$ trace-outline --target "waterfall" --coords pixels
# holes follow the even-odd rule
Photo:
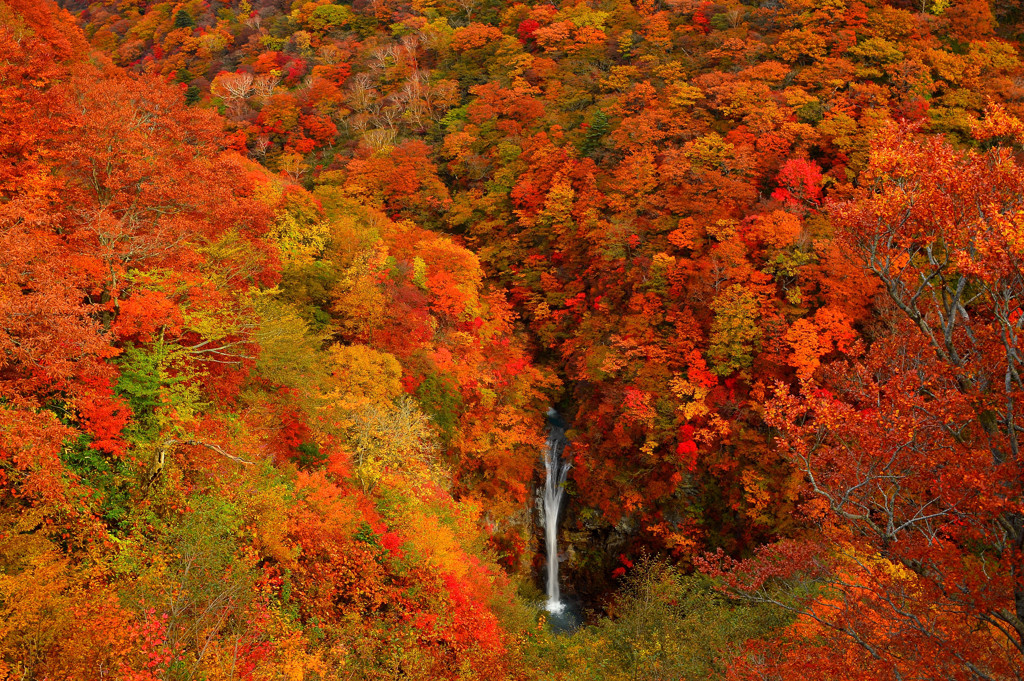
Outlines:
[[[558,519],[565,491],[564,484],[566,480],[570,464],[562,459],[562,454],[567,442],[565,436],[565,424],[554,409],[549,408],[547,414],[550,429],[543,453],[546,475],[543,502],[547,560],[547,601],[546,608],[549,612],[558,613],[565,607],[560,598],[558,577],[559,565],[557,542]]]

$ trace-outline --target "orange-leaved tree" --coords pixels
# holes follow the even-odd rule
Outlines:
[[[879,279],[885,294],[862,359],[848,356],[802,374],[798,392],[780,384],[767,404],[766,421],[780,430],[779,448],[805,478],[806,512],[821,525],[821,544],[792,542],[771,547],[728,574],[731,587],[747,597],[776,602],[801,614],[781,654],[741,658],[735,671],[745,679],[767,672],[828,679],[831,674],[869,678],[1014,678],[1024,671],[1024,518],[1022,514],[1021,401],[1024,389],[1019,342],[1024,320],[1024,220],[1024,176],[1009,150],[959,151],[940,139],[921,139],[908,127],[892,127],[873,146],[869,166],[851,200],[829,206],[842,243]],[[845,651],[829,664],[806,663],[824,650]]]

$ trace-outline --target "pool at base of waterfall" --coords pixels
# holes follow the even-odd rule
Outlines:
[[[547,601],[543,606],[547,613],[549,628],[555,633],[572,633],[583,623],[582,610],[579,602],[570,597],[563,596],[558,602]]]

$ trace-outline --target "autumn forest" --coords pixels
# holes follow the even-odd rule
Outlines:
[[[1024,680],[1024,336],[1024,3],[1002,0],[0,0],[0,681],[290,681],[440,679],[495,681],[1010,681]],[[546,608],[553,573],[572,616],[562,622]],[[549,432],[561,436],[564,481],[552,477]]]

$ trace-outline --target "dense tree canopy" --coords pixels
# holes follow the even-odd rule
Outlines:
[[[0,678],[159,678],[1017,679],[1024,675],[1021,332],[1024,97],[1020,7],[986,0],[567,0],[558,4],[488,0],[44,0],[0,0]],[[549,634],[535,605],[540,567],[534,510],[546,408],[565,414],[571,442],[563,569],[592,612],[588,627],[569,637]]]

